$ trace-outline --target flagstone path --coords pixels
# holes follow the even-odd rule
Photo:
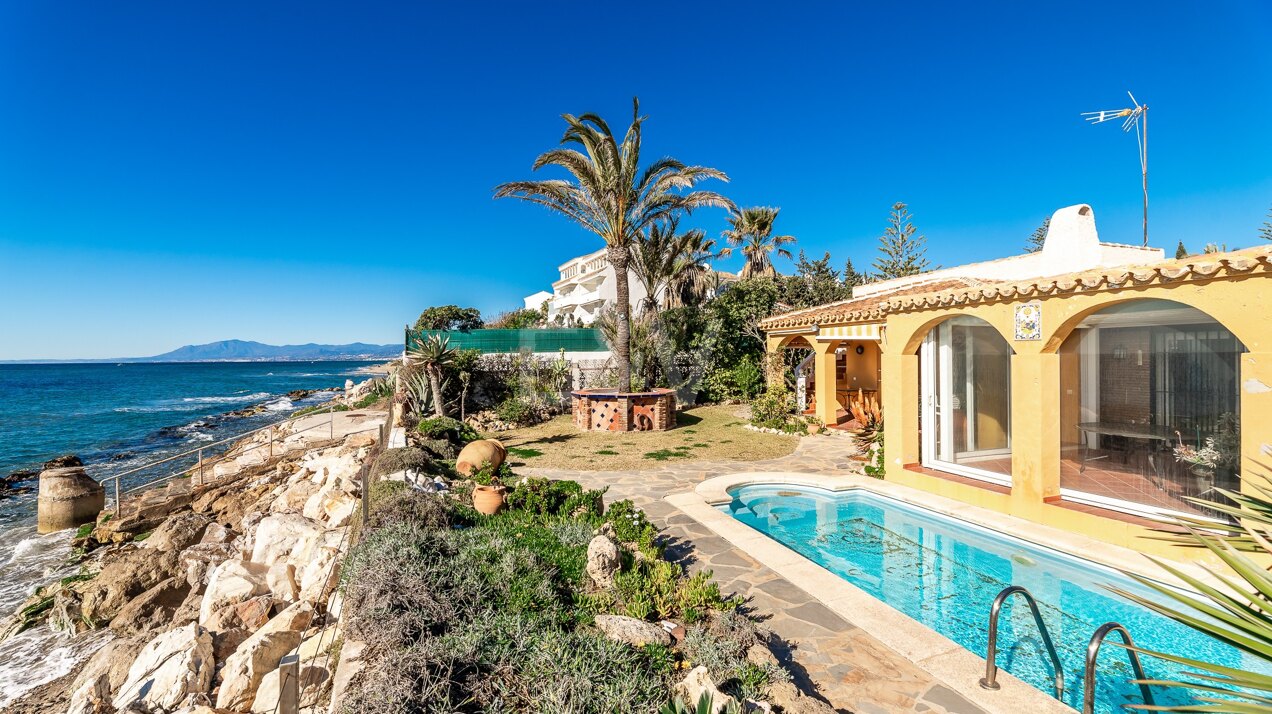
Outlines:
[[[815,693],[840,711],[861,714],[888,714],[908,712],[931,714],[983,714],[983,710],[932,678],[929,674],[830,610],[796,586],[761,564],[662,499],[670,494],[688,491],[705,479],[726,474],[753,471],[777,471],[823,473],[861,473],[862,464],[850,458],[857,454],[855,442],[847,435],[834,434],[802,439],[795,452],[785,457],[755,462],[699,462],[657,465],[642,471],[590,471],[520,468],[523,474],[576,480],[590,489],[608,486],[607,501],[629,499],[643,509],[669,540],[668,556],[685,563],[691,571],[711,570],[723,593],[748,597],[747,606],[765,627],[793,646],[782,657],[804,691]]]

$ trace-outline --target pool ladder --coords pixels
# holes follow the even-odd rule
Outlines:
[[[1000,613],[1005,600],[1018,593],[1028,605],[1052,663],[1055,674],[1054,686],[1056,698],[1063,702],[1065,692],[1063,669],[1059,656],[1035,600],[1025,587],[1012,585],[1006,588],[997,595],[991,607],[985,677],[980,680],[980,687],[996,691],[1000,686],[996,681],[998,669],[996,663],[998,623]],[[1134,642],[1126,628],[1119,623],[1109,622],[1098,628],[1089,642],[1085,658],[1083,676],[1083,701],[1082,714],[1093,714],[1094,710],[1097,660],[1100,649],[1106,637],[1116,631],[1125,645],[1135,678],[1140,681],[1139,686],[1145,704],[1152,706],[1154,702],[1149,686],[1142,681],[1146,679]]]

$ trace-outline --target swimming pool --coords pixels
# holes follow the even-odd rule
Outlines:
[[[1160,597],[1117,571],[890,498],[859,489],[836,493],[810,487],[783,485],[752,485],[729,490],[733,500],[720,509],[824,567],[874,597],[983,658],[987,651],[989,604],[1008,585],[1023,585],[1035,598],[1062,660],[1066,684],[1065,703],[1080,710],[1082,699],[1082,672],[1086,646],[1097,627],[1112,620],[1126,626],[1139,646],[1243,669],[1271,673],[1266,663],[1109,592],[1110,585],[1148,597]],[[1048,694],[1052,694],[1053,670],[1027,607],[1019,598],[1006,603],[999,620],[998,666]],[[1096,712],[1121,712],[1123,705],[1142,702],[1132,677],[1126,652],[1113,644],[1120,640],[1110,637],[1099,658]],[[1184,667],[1146,656],[1143,661],[1148,678],[1184,677]],[[1186,693],[1157,687],[1153,690],[1157,705],[1190,702]]]

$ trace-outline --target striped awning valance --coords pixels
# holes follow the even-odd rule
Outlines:
[[[819,341],[842,340],[862,340],[879,341],[882,323],[870,323],[853,325],[820,327],[815,338]]]

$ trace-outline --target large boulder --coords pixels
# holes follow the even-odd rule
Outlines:
[[[263,628],[242,643],[225,662],[221,672],[222,681],[216,700],[216,708],[240,711],[250,708],[255,700],[257,691],[266,674],[278,668],[280,660],[289,652],[300,644],[302,637],[300,632],[292,630],[271,630]]]
[[[111,621],[110,626],[115,633],[126,635],[138,634],[155,630],[169,625],[190,591],[191,587],[184,577],[175,576],[166,579],[131,600],[123,606]]]
[[[303,563],[311,557],[317,544],[321,541],[323,530],[320,526],[302,515],[291,513],[282,513],[268,516],[261,520],[255,532],[251,558],[253,562],[263,564],[267,567],[285,559],[294,563]]]
[[[234,558],[238,555],[237,550],[233,545],[226,543],[199,543],[189,547],[182,551],[179,557],[179,564],[188,582],[192,587],[201,592],[207,586],[209,576],[214,568],[224,562]]]
[[[180,551],[199,542],[208,526],[211,520],[208,516],[190,511],[183,511],[167,518],[143,543],[144,547],[167,551]]]
[[[588,546],[587,552],[586,571],[596,585],[603,588],[608,589],[614,587],[614,577],[621,567],[621,553],[617,544],[607,536],[602,534],[594,537]]]
[[[253,597],[268,593],[266,575],[268,567],[259,563],[239,560],[227,560],[215,567],[209,576],[209,580],[200,609],[199,620],[201,624],[207,622],[215,612],[228,606],[235,605]]]
[[[309,479],[300,479],[288,486],[280,493],[271,506],[271,510],[275,513],[294,512],[301,512],[310,498],[319,490],[319,486]]]
[[[497,470],[506,460],[507,452],[505,447],[498,440],[486,439],[472,442],[463,447],[456,460],[456,469],[461,475],[470,476],[487,463]]]
[[[165,580],[180,574],[179,554],[175,552],[129,546],[113,557],[105,559],[102,564],[102,570],[93,579],[79,585],[77,589],[81,595],[79,606],[84,621],[100,624],[107,624],[132,599]]]
[[[114,698],[115,709],[122,709],[139,702],[149,709],[173,710],[181,705],[189,695],[210,692],[214,668],[211,635],[199,625],[192,624],[162,633],[144,646],[130,667],[125,681]]]
[[[635,618],[618,615],[597,615],[594,620],[596,626],[610,639],[626,643],[635,647],[642,647],[648,644],[657,644],[667,646],[672,645],[672,637],[664,628],[659,625]]]
[[[279,601],[289,604],[294,603],[300,596],[300,586],[297,579],[295,566],[290,563],[280,562],[270,567],[266,574],[266,582],[272,596]]]
[[[72,693],[68,712],[92,712],[107,711],[106,707],[100,705],[111,701],[111,693],[121,687],[126,680],[131,666],[140,651],[150,640],[146,637],[123,637],[113,639],[92,655],[74,679],[69,688]],[[102,696],[102,681],[106,696]]]

